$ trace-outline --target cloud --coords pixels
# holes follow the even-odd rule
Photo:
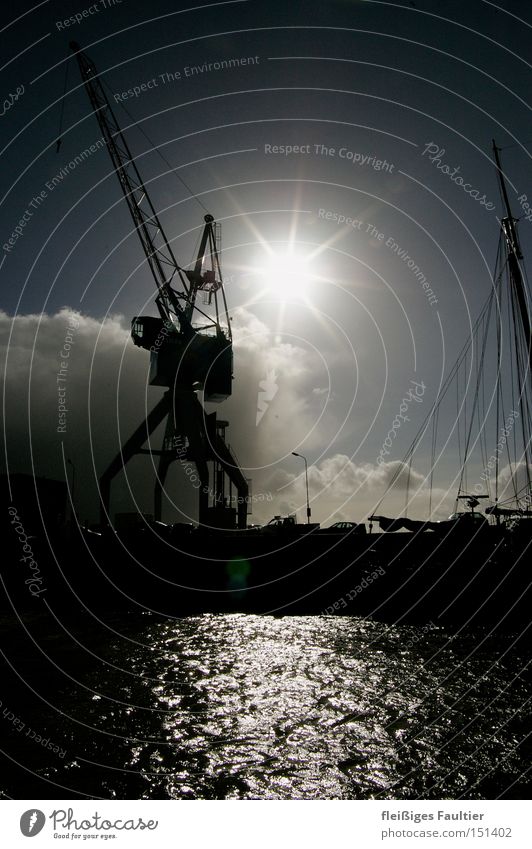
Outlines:
[[[5,456],[9,471],[31,473],[58,479],[65,478],[65,457],[71,458],[77,470],[80,510],[87,511],[93,504],[92,519],[97,508],[97,478],[120,445],[120,431],[127,432],[142,417],[148,364],[145,354],[131,344],[128,327],[123,317],[115,316],[101,322],[65,307],[54,315],[26,315],[13,318],[0,312],[0,345],[5,366]]]
[[[62,479],[70,472],[64,458],[71,458],[76,468],[78,513],[95,521],[98,504],[97,482],[104,469],[134,429],[162,395],[162,389],[148,386],[149,354],[131,343],[129,322],[119,315],[101,321],[66,308],[53,315],[25,315],[14,318],[0,312],[0,344],[6,368],[6,400],[5,421],[6,455],[9,470]],[[303,441],[311,436],[320,412],[320,402],[310,390],[318,364],[314,353],[291,343],[275,341],[268,327],[250,312],[242,309],[235,311],[235,378],[232,397],[222,405],[208,407],[230,421],[230,441],[253,483],[253,492],[265,495],[263,479]],[[147,457],[135,457],[128,466],[126,476],[120,475],[113,484],[114,510],[140,509],[151,513],[154,472]],[[168,476],[167,520],[195,518],[197,494],[175,462]],[[274,374],[278,389],[268,401],[257,427],[257,415],[261,382]],[[269,504],[257,502],[262,510],[261,520],[268,518]],[[157,449],[161,446],[161,428],[152,441]],[[185,516],[176,515],[177,507],[184,505]]]
[[[345,454],[335,454],[308,468],[309,494],[313,516],[319,516],[323,524],[342,519],[361,520],[375,511],[393,516],[404,512],[406,491],[409,495],[409,513],[411,517],[427,518],[427,507],[429,496],[429,487],[423,475],[414,469],[396,461],[380,465],[369,463],[358,463]],[[304,471],[289,473],[285,470],[276,470],[270,477],[267,484],[274,496],[273,505],[277,512],[299,512],[300,516],[304,516],[306,504],[306,492]],[[434,488],[432,494],[433,518],[447,518],[454,509],[454,494],[450,491]],[[386,497],[381,508],[376,509],[385,492]],[[395,477],[394,485],[390,486]]]
[[[79,515],[95,521],[98,509],[98,479],[116,452],[162,395],[162,389],[148,386],[149,354],[131,343],[129,322],[119,315],[101,321],[65,308],[53,315],[27,315],[14,318],[0,312],[0,343],[6,364],[6,456],[10,471],[32,473],[58,479],[71,478],[72,468],[64,461],[70,457],[76,469],[76,500]],[[426,516],[428,488],[422,475],[395,462],[382,464],[359,462],[336,449],[341,404],[327,402],[327,395],[313,390],[329,381],[320,355],[310,346],[280,339],[251,311],[240,309],[234,312],[234,379],[232,396],[221,405],[208,405],[208,410],[229,421],[228,440],[252,485],[253,505],[252,521],[264,523],[275,514],[298,511],[301,519],[305,514],[306,494],[303,463],[292,451],[320,457],[308,467],[313,516],[325,523],[334,519],[360,519],[371,513],[396,474],[396,481],[385,502],[391,515],[403,511],[407,486],[413,500],[409,515]],[[134,509],[152,513],[154,473],[149,456],[135,457],[113,483],[113,512]],[[197,492],[177,461],[172,465],[168,478],[164,518],[168,521],[196,520]],[[447,491],[433,493],[433,502],[441,518],[453,511]],[[275,382],[275,390],[260,398],[267,380]],[[153,437],[154,448],[161,447],[162,427]]]
[[[499,470],[498,482],[499,486],[499,500],[504,502],[504,499],[514,499],[516,491],[523,499],[528,490],[530,482],[529,477],[529,472],[527,465],[523,460],[519,462],[508,464]]]
[[[277,464],[281,463],[303,444],[307,450],[321,449],[327,440],[333,438],[338,427],[335,412],[331,407],[324,411],[324,399],[312,393],[318,375],[326,371],[322,360],[313,347],[282,340],[250,311],[241,308],[236,311],[233,324],[235,377],[232,397],[220,409],[220,414],[231,422],[228,434],[237,451],[240,461],[254,479],[261,480],[265,471],[269,473]]]

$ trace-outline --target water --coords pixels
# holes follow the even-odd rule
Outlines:
[[[6,653],[19,673],[47,700],[28,699],[19,679],[3,701],[14,703],[23,720],[63,747],[64,755],[54,753],[12,728],[6,752],[23,766],[6,770],[0,786],[6,796],[201,799],[397,799],[526,797],[529,790],[526,773],[532,754],[524,742],[531,688],[522,654],[513,637],[476,632],[451,636],[433,625],[424,627],[388,626],[381,623],[346,617],[265,617],[250,615],[209,615],[163,622],[148,614],[107,623],[112,631],[78,622],[38,640],[61,673],[41,657],[40,677],[17,640]],[[85,650],[75,643],[67,632],[71,631]]]

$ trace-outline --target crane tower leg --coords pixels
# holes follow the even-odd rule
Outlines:
[[[111,462],[99,480],[99,484],[101,507],[101,521],[103,525],[109,522],[110,493],[112,480],[125,466],[133,456],[141,451],[143,445],[168,414],[171,407],[171,393],[167,391],[150,413],[129,438]]]
[[[200,525],[206,524],[206,511],[208,506],[209,486],[209,474],[208,463],[209,449],[206,431],[204,410],[194,391],[183,389],[175,389],[174,394],[173,409],[171,414],[173,432],[176,439],[174,444],[180,444],[177,453],[182,461],[191,461],[195,464],[199,483],[199,510],[198,521]]]

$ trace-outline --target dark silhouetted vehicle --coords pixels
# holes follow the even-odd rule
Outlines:
[[[266,525],[262,526],[260,532],[267,535],[288,534],[300,534],[319,529],[319,523],[308,523],[302,524],[298,523],[296,515],[282,516],[278,515],[271,519]]]
[[[339,521],[328,527],[321,529],[320,533],[343,534],[353,533],[360,534],[366,534],[366,527],[364,523],[359,523],[348,521]]]

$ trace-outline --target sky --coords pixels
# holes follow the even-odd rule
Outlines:
[[[3,12],[0,240],[0,341],[4,370],[4,470],[72,480],[78,517],[97,520],[97,480],[124,440],[159,399],[162,389],[148,386],[148,353],[134,347],[129,334],[133,315],[155,315],[155,287],[68,44],[75,39],[94,61],[181,266],[192,262],[206,211],[222,224],[222,267],[232,323],[235,362],[232,397],[215,409],[230,424],[227,437],[252,485],[252,522],[263,523],[276,513],[296,512],[304,521],[305,485],[301,455],[307,458],[313,519],[325,525],[340,519],[363,520],[374,510],[432,404],[491,289],[502,209],[491,150],[492,138],[499,145],[525,257],[532,245],[531,128],[529,104],[532,16],[525,2],[377,2],[370,0],[192,3],[85,0],[17,4],[17,16]],[[441,456],[433,476],[432,518],[444,518],[453,510],[458,462],[456,411],[442,412]],[[112,511],[152,510],[153,469],[147,457],[138,457],[114,483]],[[169,473],[163,517],[167,521],[194,521],[197,491],[176,463]],[[427,449],[414,464],[407,491],[418,488],[408,515],[428,516]],[[407,475],[401,475],[382,512],[404,509]],[[464,396],[473,378],[465,375]]]

